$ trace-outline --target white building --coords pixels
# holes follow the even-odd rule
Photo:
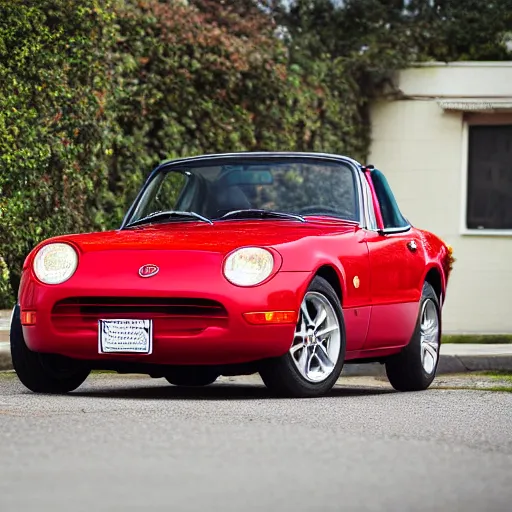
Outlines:
[[[375,102],[371,109],[373,137],[369,162],[386,174],[404,214],[413,225],[435,232],[453,247],[456,260],[449,285],[444,313],[444,333],[512,333],[512,62],[461,62],[457,63],[429,63],[408,69],[397,74],[396,84],[401,93],[397,98]]]

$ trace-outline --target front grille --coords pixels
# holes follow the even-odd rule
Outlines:
[[[77,297],[66,299],[56,303],[52,311],[52,321],[56,329],[70,331],[74,330],[95,329],[99,319],[122,318],[153,319],[155,326],[155,332],[168,333],[201,331],[210,326],[221,326],[226,324],[228,315],[223,305],[215,301],[205,299],[177,298],[114,297]]]

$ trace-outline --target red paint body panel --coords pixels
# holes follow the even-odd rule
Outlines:
[[[406,233],[401,233],[382,235],[375,233],[368,233],[367,240],[370,255],[372,310],[370,326],[364,348],[369,349],[393,345],[405,345],[411,337],[415,327],[418,311],[417,306],[421,296],[421,289],[425,272],[425,256],[423,247],[420,242],[420,234],[413,228]],[[418,246],[417,252],[411,252],[406,245],[411,241],[416,241]]]
[[[125,230],[61,236],[49,241],[67,241],[77,245],[81,252],[88,253],[118,250],[131,251],[180,250],[210,252],[225,255],[235,249],[245,246],[259,246],[281,248],[285,250],[288,244],[295,244],[305,239],[314,240],[319,236],[338,236],[355,232],[357,224],[352,222],[320,220],[316,222],[312,220],[306,224],[298,223],[293,221],[273,220],[258,221],[244,220],[216,221],[214,225],[190,222],[162,224],[135,228]],[[306,256],[300,257],[296,254],[288,260],[282,270],[303,271],[303,262]]]
[[[27,345],[34,351],[56,353],[82,359],[111,359],[166,364],[228,364],[281,355],[289,349],[293,340],[294,325],[256,326],[248,324],[242,316],[244,312],[280,310],[298,310],[310,278],[308,272],[280,272],[266,284],[248,289],[235,287],[223,278],[219,270],[223,255],[197,251],[151,251],[151,261],[160,267],[160,272],[153,278],[143,279],[138,276],[137,270],[148,258],[147,251],[134,251],[128,255],[124,250],[81,254],[80,269],[68,282],[58,286],[43,285],[31,278],[25,280],[20,300],[23,309],[37,310],[37,326],[23,328]],[[154,318],[154,342],[152,355],[107,355],[98,353],[98,332],[97,321],[101,318]],[[162,315],[157,306],[151,306],[150,298],[176,303],[172,308],[173,312]],[[129,312],[130,303],[137,303],[144,312]],[[79,296],[83,304],[79,307],[68,300]],[[172,266],[166,264],[172,257]],[[62,300],[69,303],[58,306]]]
[[[355,360],[362,360],[366,359],[375,361],[377,359],[383,359],[389,356],[399,353],[403,348],[403,346],[388,346],[383,348],[353,351],[347,352],[345,358],[347,362]]]
[[[446,283],[443,267],[445,244],[432,234],[413,229],[406,233],[384,236],[360,228],[356,223],[310,217],[307,223],[278,220],[217,222],[213,225],[187,222],[144,227],[128,230],[57,237],[44,243],[59,241],[71,243],[79,251],[78,271],[62,285],[44,285],[35,278],[31,269],[36,247],[26,260],[19,295],[21,309],[37,311],[37,325],[23,328],[27,344],[33,350],[84,359],[127,361],[164,364],[226,364],[246,362],[283,355],[293,342],[294,325],[249,325],[242,313],[262,311],[297,311],[309,283],[320,268],[327,265],[336,272],[339,280],[347,334],[347,359],[397,352],[410,338],[418,315],[418,303],[423,281],[429,269],[436,268],[442,277],[443,297]],[[98,354],[98,318],[152,318],[154,322],[154,341],[152,355]],[[235,287],[225,279],[221,271],[224,259],[232,250],[244,246],[268,247],[274,254],[276,263],[273,274],[264,284],[250,288]],[[145,264],[157,265],[160,271],[152,277],[142,279],[137,272]],[[417,241],[418,251],[412,254],[405,245],[411,238]]]
[[[376,233],[368,233],[366,240],[369,248],[371,271],[371,286],[372,304],[377,305],[419,301],[421,293],[421,282],[425,272],[425,252],[420,242],[420,235],[416,229],[412,228],[408,233],[389,234],[382,236]],[[411,241],[416,241],[418,247],[416,252],[411,252],[406,245]]]
[[[347,336],[347,351],[353,351],[362,349],[364,345],[369,327],[372,308],[371,306],[363,306],[365,307],[349,308],[344,308],[344,318]]]
[[[393,346],[398,346],[402,347],[408,344],[412,335],[417,321],[419,310],[419,302],[409,302],[407,303],[402,303],[383,305],[377,305],[372,307],[370,325],[364,349],[369,350]]]
[[[185,223],[141,228],[134,230],[63,236],[52,240],[66,241],[74,245],[80,253],[78,271],[66,282],[58,286],[39,284],[29,267],[24,273],[20,293],[20,307],[37,311],[38,321],[35,327],[24,327],[27,344],[32,350],[60,354],[83,359],[109,358],[169,364],[227,364],[281,355],[289,349],[293,339],[294,325],[250,326],[242,317],[243,312],[282,310],[297,310],[307,287],[320,265],[328,264],[336,268],[341,280],[359,274],[362,284],[359,289],[343,287],[346,305],[347,347],[355,351],[363,346],[369,322],[369,267],[367,246],[364,242],[364,234],[354,223],[318,220],[303,224],[279,221],[218,223],[214,226]],[[109,314],[105,310],[84,320],[69,306],[57,316],[54,310],[57,303],[75,297],[94,298],[98,304],[103,297],[138,298],[141,305],[148,298],[178,298],[216,301],[226,309],[226,318],[196,318],[179,316],[172,320],[159,318],[153,314]],[[154,351],[150,356],[97,354],[97,322],[99,318],[125,318],[154,318]],[[246,245],[272,246],[276,255],[276,274],[265,284],[250,289],[233,286],[222,275],[223,258],[233,249]],[[158,275],[145,279],[138,275],[139,267],[149,263],[159,267]]]
[[[429,232],[422,230],[417,230],[418,235],[422,246],[424,248],[425,264],[423,272],[423,280],[429,271],[433,269],[437,270],[441,278],[442,300],[444,302],[446,295],[448,281],[450,269],[448,267],[449,252],[445,243],[437,236]]]

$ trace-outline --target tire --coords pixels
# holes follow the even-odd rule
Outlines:
[[[220,375],[218,373],[208,368],[200,368],[194,367],[186,368],[174,369],[165,376],[166,380],[171,384],[176,386],[191,387],[200,387],[209,385],[214,383]]]
[[[16,305],[13,312],[10,331],[10,343],[13,366],[21,383],[30,390],[37,393],[60,394],[67,393],[76,389],[84,382],[90,373],[90,369],[85,367],[79,362],[63,356],[33,352],[27,346],[24,340],[20,316],[20,306]]]
[[[389,358],[385,364],[387,376],[393,388],[399,391],[419,391],[426,390],[434,380],[439,360],[439,353],[441,334],[441,311],[438,298],[432,286],[426,282],[423,287],[417,323],[412,337],[408,345],[398,354]],[[428,317],[433,322],[428,330]]]
[[[264,383],[271,392],[279,396],[294,398],[318,397],[330,391],[338,379],[344,365],[346,343],[345,328],[342,310],[338,296],[330,284],[323,278],[316,276],[310,284],[302,302],[296,329],[296,333],[289,352],[280,357],[265,361],[260,370],[260,375]],[[307,337],[300,334],[308,331],[307,323],[312,326],[320,313],[322,308],[328,317],[315,326],[313,334],[310,329]],[[329,333],[322,332],[329,328],[334,328]],[[324,339],[317,337],[318,333],[325,335]],[[308,313],[306,317],[304,310],[305,306]],[[306,366],[309,359],[310,366]]]

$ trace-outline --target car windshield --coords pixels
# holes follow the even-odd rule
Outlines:
[[[244,218],[296,218],[319,215],[354,221],[359,221],[357,197],[354,172],[349,165],[341,161],[292,158],[254,159],[227,159],[184,162],[164,167],[155,174],[139,199],[127,221],[126,225],[154,222],[177,220],[200,221],[199,215],[205,220],[220,220],[231,221]],[[184,215],[184,212],[192,212],[196,216]]]

